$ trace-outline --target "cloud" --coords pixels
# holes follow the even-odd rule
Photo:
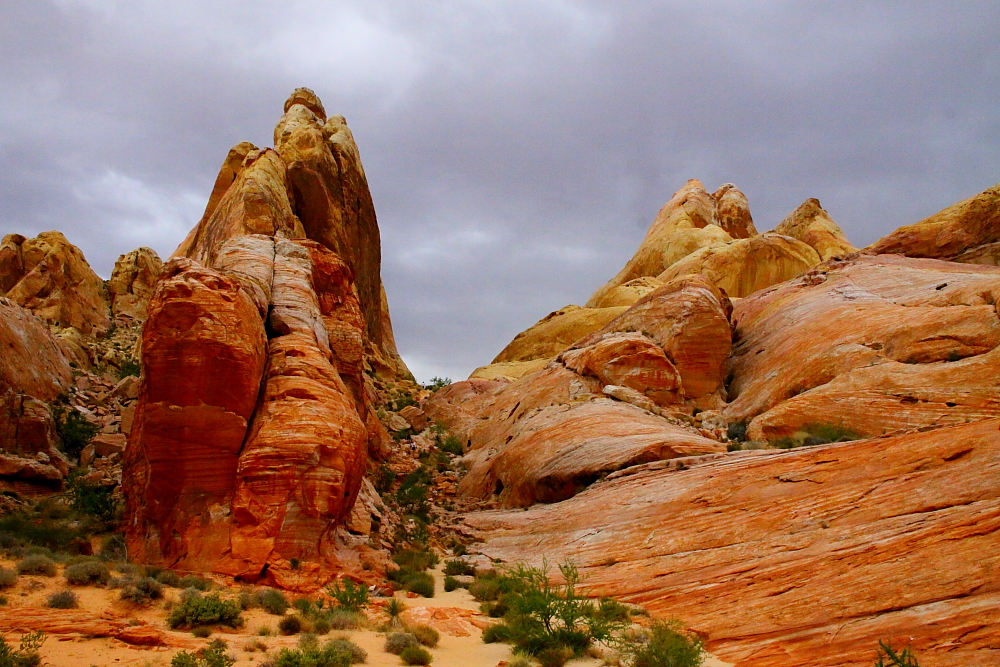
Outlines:
[[[1000,45],[1000,7],[995,3],[873,2],[812,3],[721,0],[715,3],[582,0],[461,0],[445,3],[380,0],[231,2],[183,0],[166,4],[107,0],[8,0],[0,10],[0,160],[0,233],[62,229],[105,276],[118,255],[142,243],[168,254],[197,220],[227,149],[243,139],[267,146],[286,95],[301,84],[318,91],[329,112],[345,114],[358,142],[379,215],[383,244],[383,272],[398,344],[413,367],[458,378],[491,359],[516,333],[562,305],[582,302],[630,258],[658,209],[689,177],[700,178],[709,188],[732,181],[747,193],[758,229],[769,229],[807,197],[817,197],[854,242],[862,245],[1000,181]]]

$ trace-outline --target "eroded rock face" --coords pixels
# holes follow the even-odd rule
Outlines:
[[[835,425],[866,437],[900,429],[960,423],[1000,415],[1000,385],[997,380],[1000,326],[995,304],[1000,292],[1000,269],[933,260],[865,255],[824,263],[800,278],[742,300],[733,312],[737,341],[728,368],[731,379],[726,417],[731,421],[750,421],[749,438],[774,439],[806,431],[809,425]]]
[[[86,334],[103,333],[110,325],[108,298],[103,282],[92,270],[80,250],[74,246],[59,232],[49,231],[30,239],[17,234],[8,234],[0,243],[0,289],[9,300],[28,309],[46,321],[64,327],[73,327]]]
[[[0,394],[8,390],[33,396],[44,401],[51,401],[67,388],[72,378],[72,370],[67,360],[70,355],[59,341],[35,315],[8,299],[0,298],[0,349],[4,350],[0,357]]]
[[[1000,183],[973,197],[957,203],[913,225],[902,227],[863,250],[869,254],[900,254],[912,257],[946,259],[959,262],[996,265],[1000,264]]]
[[[657,277],[660,282],[667,282],[675,278],[687,275],[702,274],[732,298],[741,298],[800,275],[820,262],[820,257],[812,247],[791,237],[773,233],[768,233],[750,238],[707,246],[694,252],[677,262]]]
[[[587,307],[605,307],[618,301],[616,288],[639,278],[658,276],[675,263],[698,249],[717,243],[725,243],[755,231],[748,210],[741,211],[746,198],[730,183],[716,193],[724,200],[723,219],[719,217],[720,201],[705,190],[701,182],[692,179],[672,197],[670,201],[660,210],[635,255],[617,275],[595,293],[587,303]],[[719,222],[728,226],[737,236],[730,235]]]
[[[819,254],[821,260],[825,261],[837,256],[842,256],[858,251],[849,242],[839,227],[821,207],[818,199],[810,198],[783,220],[775,229],[775,233],[791,237],[808,244]]]
[[[142,247],[119,257],[115,264],[108,286],[112,316],[134,321],[145,321],[148,303],[163,270],[163,264],[156,252],[148,247]]]
[[[605,308],[582,308],[573,304],[550,314],[525,331],[517,335],[510,344],[495,357],[492,363],[519,362],[553,358],[578,340],[601,328],[625,311],[628,307],[620,306]]]
[[[125,463],[130,543],[141,560],[193,570],[207,571],[299,590],[313,590],[347,566],[359,567],[358,553],[345,551],[342,537],[359,492],[370,453],[379,454],[389,437],[374,414],[366,370],[387,368],[385,348],[373,345],[354,267],[320,239],[307,238],[285,160],[278,151],[249,149],[237,170],[238,147],[231,152],[217,184],[231,183],[222,195],[215,191],[202,221],[167,265],[150,307],[142,344],[144,375]],[[297,141],[298,131],[316,122],[315,106],[302,91],[296,91],[275,134],[284,143]],[[375,276],[363,275],[364,283],[382,288],[375,263]],[[310,237],[323,237],[321,224],[311,218]],[[384,301],[376,300],[374,314],[382,324]],[[360,261],[358,268],[367,272],[373,266]]]
[[[1000,551],[1000,421],[991,420],[922,433],[778,452],[736,452],[673,472],[656,463],[615,474],[568,500],[523,511],[466,515],[466,523],[478,530],[483,554],[510,562],[575,562],[592,594],[615,596],[648,607],[654,614],[680,618],[707,639],[708,648],[723,660],[747,667],[797,667],[801,665],[870,665],[879,639],[913,647],[923,664],[948,665],[991,664],[1000,645],[994,629],[1000,621],[1000,595],[993,584]]]

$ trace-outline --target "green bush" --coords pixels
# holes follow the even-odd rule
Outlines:
[[[732,441],[742,441],[746,439],[747,425],[746,421],[730,423],[727,428],[727,438]]]
[[[206,648],[193,653],[182,651],[175,655],[171,661],[171,667],[232,667],[237,660],[226,653],[226,643],[220,639],[215,639]]]
[[[162,570],[155,575],[155,579],[165,586],[173,588],[182,588],[180,575],[172,570]]]
[[[391,559],[401,567],[413,571],[423,571],[436,565],[438,561],[437,555],[427,550],[405,549],[394,554]]]
[[[149,577],[133,577],[129,576],[117,581],[115,584],[121,587],[120,599],[135,604],[145,604],[153,600],[157,600],[163,598],[162,585],[157,581]]]
[[[455,590],[460,587],[458,580],[451,576],[446,576],[444,579],[443,584],[445,592],[451,592]]]
[[[332,651],[349,656],[351,664],[360,663],[365,663],[367,660],[367,652],[355,643],[346,638],[339,638],[330,641],[325,645]]]
[[[385,651],[399,656],[406,648],[417,647],[421,644],[413,634],[406,632],[395,632],[389,634],[386,639],[384,646]]]
[[[483,632],[482,637],[483,643],[489,643],[508,642],[513,639],[513,635],[509,626],[501,622],[488,626]]]
[[[368,589],[364,584],[356,583],[352,579],[344,578],[342,585],[340,581],[336,581],[326,587],[326,592],[337,604],[342,609],[354,612],[359,612],[369,605],[369,593]]]
[[[704,648],[702,640],[695,635],[683,632],[681,624],[677,621],[654,621],[643,637],[643,641],[631,641],[623,643],[618,650],[632,667],[699,667],[705,659]]]
[[[78,458],[81,452],[90,442],[99,430],[99,426],[88,421],[83,414],[74,408],[62,405],[54,405],[51,410],[56,427],[57,433],[61,441],[63,450],[74,458]]]
[[[860,439],[862,436],[856,432],[841,425],[810,423],[801,427],[797,435],[775,439],[771,444],[777,448],[786,449],[839,442],[845,442]]]
[[[446,386],[452,385],[452,380],[449,378],[433,377],[429,383],[423,386],[424,389],[435,392]]]
[[[426,466],[422,465],[415,470],[405,475],[395,494],[395,501],[402,514],[413,516],[425,523],[429,523],[430,504],[428,500],[429,492],[429,487],[432,481],[430,470]]]
[[[321,620],[326,622],[328,629],[344,630],[357,629],[363,626],[365,617],[360,612],[352,612],[341,609],[334,609],[317,621]]]
[[[880,640],[875,667],[920,667],[917,658],[909,647],[905,648],[902,652],[897,653],[890,643],[884,642]]]
[[[13,586],[17,583],[18,577],[18,573],[13,569],[2,567],[0,567],[0,588],[8,588]]]
[[[429,665],[432,660],[431,654],[425,649],[421,647],[415,647],[411,646],[403,650],[399,655],[404,664],[409,665]]]
[[[141,367],[139,363],[131,359],[126,359],[122,364],[119,373],[119,380],[129,376],[134,376],[139,377],[141,374]]]
[[[103,562],[97,561],[84,561],[71,564],[67,566],[64,572],[64,576],[67,582],[72,585],[107,584],[110,578],[110,573],[107,567]]]
[[[50,577],[55,576],[57,570],[55,561],[47,556],[39,554],[27,556],[16,565],[18,574],[39,575]]]
[[[188,589],[192,588],[202,592],[209,591],[213,583],[209,580],[195,575],[187,575],[180,578],[177,588]]]
[[[234,628],[242,626],[243,620],[239,606],[235,601],[222,600],[218,594],[213,594],[206,596],[196,593],[184,597],[181,603],[172,610],[167,620],[170,629],[186,629],[199,626],[223,625]]]
[[[40,649],[45,640],[45,634],[39,631],[22,635],[19,641],[19,649],[14,649],[8,644],[5,636],[0,633],[0,667],[37,667],[41,662]]]
[[[302,631],[302,622],[299,616],[292,615],[283,617],[278,624],[278,629],[281,634],[287,636],[297,634]]]
[[[113,487],[87,481],[76,471],[69,476],[67,491],[71,507],[81,515],[95,519],[105,526],[110,524],[114,521],[117,508],[117,504],[113,495]]]
[[[255,593],[255,599],[256,605],[271,614],[280,616],[285,614],[289,607],[289,604],[285,596],[279,591],[272,589],[265,589]]]
[[[408,631],[423,645],[432,648],[436,647],[440,639],[440,635],[437,630],[427,625],[418,624],[408,627]]]
[[[191,634],[196,637],[201,638],[206,638],[211,636],[212,632],[211,628],[206,626],[199,626],[192,629]]]
[[[352,664],[365,662],[367,658],[366,652],[351,641],[344,639],[328,641],[321,649],[316,641],[304,642],[300,641],[300,649],[282,649],[275,659],[264,664],[270,664],[274,667],[347,667]]]
[[[65,590],[50,594],[47,599],[47,607],[57,609],[75,609],[79,607],[79,599],[73,591]]]
[[[445,575],[475,575],[476,572],[475,567],[468,563],[459,559],[454,559],[452,560],[446,561],[443,571]]]
[[[423,572],[418,572],[412,574],[407,580],[403,587],[407,590],[427,598],[433,598],[435,593],[435,583],[433,577],[429,573]]]
[[[450,435],[440,440],[438,446],[442,451],[455,456],[462,456],[464,453],[464,449],[460,440],[454,436]]]

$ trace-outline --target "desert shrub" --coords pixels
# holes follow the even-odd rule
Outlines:
[[[182,651],[175,655],[171,661],[171,667],[232,667],[236,661],[233,657],[226,653],[226,643],[220,639],[215,639],[206,648],[193,653]]]
[[[121,588],[120,599],[137,604],[145,604],[153,600],[157,600],[163,598],[162,585],[157,581],[149,577],[127,577],[116,582]]]
[[[98,554],[101,559],[107,561],[123,561],[128,559],[128,552],[127,545],[123,536],[119,534],[113,534],[104,539]]]
[[[427,550],[413,549],[403,549],[393,555],[392,559],[396,563],[403,569],[414,571],[423,571],[436,565],[438,561],[437,555]]]
[[[454,456],[462,456],[464,453],[464,449],[460,440],[456,436],[449,435],[439,441],[438,447],[443,451]]]
[[[610,597],[604,597],[599,600],[595,615],[599,618],[611,622],[619,622],[627,624],[631,617],[631,610],[625,605]]]
[[[508,667],[531,667],[531,663],[529,659],[528,659],[523,656],[518,655],[508,662]]]
[[[259,626],[256,632],[257,636],[266,637],[273,636],[274,632],[270,626]]]
[[[475,575],[476,572],[475,567],[468,563],[459,559],[454,559],[452,560],[446,561],[443,571],[445,575]]]
[[[685,633],[680,623],[675,620],[670,621],[654,621],[648,630],[637,639],[633,638],[619,643],[619,654],[632,667],[699,667],[705,658],[703,642],[696,635]]]
[[[431,654],[425,649],[421,647],[415,647],[411,646],[404,649],[399,655],[403,663],[407,665],[429,665],[432,660]]]
[[[367,606],[369,602],[369,593],[368,589],[365,585],[355,582],[351,579],[345,578],[342,584],[340,581],[336,581],[326,587],[326,592],[337,604],[339,608],[349,611],[355,612],[359,612]]]
[[[536,657],[539,661],[541,667],[563,667],[574,653],[566,648],[550,648],[540,651]]]
[[[272,615],[284,615],[289,608],[289,604],[285,596],[279,591],[272,589],[259,590],[255,595],[256,605]]]
[[[742,441],[746,439],[747,425],[745,421],[730,423],[727,428],[727,438],[732,441]]]
[[[57,609],[76,609],[79,605],[79,600],[76,594],[72,591],[68,590],[64,590],[49,595],[47,599],[47,607]]]
[[[812,446],[837,442],[845,442],[860,439],[862,436],[856,432],[841,425],[809,423],[801,427],[800,433],[806,435],[798,437],[791,436],[779,438],[771,442],[773,446],[783,449],[788,449],[803,446]]]
[[[0,588],[8,588],[13,586],[17,583],[18,577],[18,573],[13,569],[2,567],[0,567]]]
[[[367,660],[367,652],[355,643],[346,638],[342,637],[337,639],[332,640],[325,645],[334,651],[349,656],[351,664],[358,663],[365,663]]]
[[[172,570],[162,570],[155,575],[155,579],[165,586],[173,588],[182,588],[181,579],[179,574]]]
[[[384,494],[389,491],[396,479],[396,474],[387,463],[382,463],[376,470],[373,476],[372,482],[374,487],[380,494]]]
[[[408,631],[423,645],[432,648],[436,647],[440,639],[440,635],[437,630],[427,625],[418,624],[408,627]]]
[[[299,616],[295,615],[282,617],[278,624],[278,629],[281,634],[286,635],[293,635],[301,632],[303,624]]]
[[[199,591],[205,592],[211,588],[212,584],[210,580],[194,575],[187,575],[180,578],[177,588],[189,589],[193,588]]]
[[[910,648],[908,647],[897,653],[890,643],[884,642],[880,640],[875,667],[920,667],[917,659]]]
[[[513,634],[509,626],[504,623],[496,623],[487,627],[482,634],[482,639],[484,643],[510,642],[513,638]]]
[[[451,592],[455,590],[460,587],[458,580],[451,576],[446,576],[444,579],[443,584],[445,592]]]
[[[394,499],[402,514],[416,517],[426,524],[430,521],[429,513],[430,507],[428,499],[431,480],[430,470],[426,466],[422,465],[415,470],[405,475],[395,494]]]
[[[99,430],[99,426],[88,421],[83,414],[74,408],[62,405],[54,405],[51,410],[57,433],[61,441],[63,451],[75,458],[79,457],[80,453],[90,442]]]
[[[403,587],[407,590],[427,598],[434,598],[435,590],[435,583],[433,578],[429,573],[423,572],[418,572],[412,574],[407,580]]]
[[[104,527],[114,522],[117,507],[113,493],[114,487],[86,481],[82,475],[75,471],[69,478],[67,486],[67,493],[71,507],[82,516],[91,518],[99,522]]]
[[[192,629],[191,634],[196,637],[201,638],[205,638],[209,637],[212,633],[211,627],[205,626],[199,626]]]
[[[132,359],[126,359],[122,364],[119,371],[119,380],[129,376],[134,376],[139,377],[141,374],[141,367],[139,363]]]
[[[45,640],[45,634],[39,631],[22,635],[19,641],[19,648],[15,649],[8,644],[5,636],[0,633],[0,667],[35,667],[41,663],[40,649]]]
[[[64,576],[67,582],[72,585],[105,584],[110,580],[110,573],[107,567],[103,562],[90,560],[71,564],[67,566],[64,572]]]
[[[218,594],[203,596],[199,594],[193,594],[183,598],[180,604],[173,609],[168,617],[167,622],[171,629],[185,629],[200,626],[223,625],[234,628],[242,626],[243,622],[241,611],[238,604],[234,601],[222,600]]]
[[[340,630],[358,629],[364,625],[364,616],[358,612],[353,612],[341,609],[334,609],[324,616],[321,620],[325,620],[329,628]]]
[[[424,389],[435,392],[446,386],[452,385],[452,380],[449,378],[433,377],[429,383],[423,386]]]
[[[406,648],[419,646],[419,642],[413,634],[406,632],[395,632],[389,634],[386,639],[384,646],[385,651],[399,656]]]
[[[16,566],[18,574],[40,575],[51,577],[56,575],[56,564],[54,560],[47,556],[39,554],[25,556]]]
[[[333,627],[333,625],[329,619],[325,617],[319,617],[312,622],[314,632],[318,635],[325,635],[329,633]],[[342,629],[348,629],[347,627]]]

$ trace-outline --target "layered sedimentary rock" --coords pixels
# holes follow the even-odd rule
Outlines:
[[[817,252],[823,261],[836,257],[856,252],[856,248],[850,244],[840,227],[832,220],[827,212],[821,208],[819,200],[811,197],[791,213],[774,229],[775,233],[791,237],[808,244]]]
[[[843,260],[827,262],[799,278],[742,300],[733,311],[737,340],[729,366],[729,404],[725,412],[730,421],[748,421],[750,438],[774,439],[807,432],[810,425],[834,425],[865,437],[907,428],[954,424],[1000,415],[1000,383],[996,380],[1000,361],[1000,324],[995,305],[1000,294],[1000,268],[891,256],[854,256]]]
[[[915,224],[902,227],[863,250],[870,254],[899,254],[915,257],[945,259],[960,262],[996,265],[1000,264],[1000,183],[973,197],[959,202]]]
[[[0,349],[4,350],[0,357],[0,393],[10,390],[19,393],[28,394],[44,401],[52,400],[67,388],[72,378],[72,370],[67,360],[68,355],[60,342],[36,316],[8,299],[0,298]]]
[[[750,238],[710,245],[696,251],[677,262],[657,277],[661,283],[686,275],[702,274],[733,298],[742,298],[760,290],[796,277],[821,261],[820,257],[812,247],[791,237],[773,233],[769,233]]]
[[[85,334],[100,333],[110,327],[109,308],[107,294],[102,280],[93,272],[79,248],[73,245],[59,232],[51,231],[42,233],[31,240],[17,234],[8,234],[0,243],[0,295],[30,310],[44,320],[58,326],[75,328]]]
[[[141,322],[146,319],[148,303],[163,270],[163,263],[155,251],[146,247],[141,247],[119,257],[115,264],[111,277],[107,284],[112,315],[116,319]]]
[[[239,145],[228,155],[203,219],[167,265],[150,306],[142,343],[144,378],[125,463],[130,545],[142,560],[300,589],[316,588],[358,555],[344,552],[339,533],[358,496],[370,452],[380,453],[388,436],[373,413],[366,371],[405,368],[396,362],[378,274],[377,231],[364,261],[341,256],[331,239],[343,232],[323,226],[340,224],[353,229],[358,221],[311,218],[308,230],[298,216],[319,200],[301,201],[282,152]],[[305,141],[299,132],[311,128],[322,108],[310,91],[298,90],[290,99],[275,135],[285,155],[292,155],[284,144]],[[326,204],[327,213],[341,207],[345,196],[370,200],[365,182],[326,170],[309,181],[334,199]],[[310,145],[310,159],[334,158],[322,132],[320,144]],[[357,285],[362,281],[381,295],[367,311]],[[377,345],[369,336],[372,311],[383,336]],[[373,210],[366,213],[365,224],[375,225]]]
[[[706,437],[688,423],[664,417],[661,406],[680,411],[720,407],[724,364],[730,347],[729,300],[703,276],[676,279],[650,293],[599,331],[587,336],[546,366],[511,383],[470,380],[440,390],[424,404],[428,416],[445,424],[468,448],[465,464],[469,471],[458,487],[462,495],[484,499],[493,495],[506,506],[521,506],[539,502],[555,502],[572,496],[600,477],[637,463],[724,451],[724,444]]]
[[[524,511],[471,514],[464,519],[484,542],[477,547],[490,557],[535,564],[572,561],[580,568],[589,591],[644,605],[655,614],[679,618],[707,639],[708,649],[726,661],[748,667],[797,667],[801,665],[870,665],[880,639],[897,647],[911,645],[923,663],[947,666],[994,663],[1000,641],[994,629],[1000,624],[1000,595],[994,581],[1000,562],[1000,419],[927,432],[780,452],[738,452],[675,472],[654,464],[616,473],[569,500]]]
[[[587,303],[587,307],[605,307],[617,301],[616,288],[638,278],[658,276],[675,263],[700,248],[714,244],[728,242],[745,234],[749,236],[756,233],[742,194],[731,184],[721,187],[718,193],[719,199],[706,191],[700,181],[691,179],[659,212],[634,256],[619,273],[595,293]],[[733,231],[732,235],[720,225],[726,225]],[[720,200],[723,200],[722,215],[720,219]]]

